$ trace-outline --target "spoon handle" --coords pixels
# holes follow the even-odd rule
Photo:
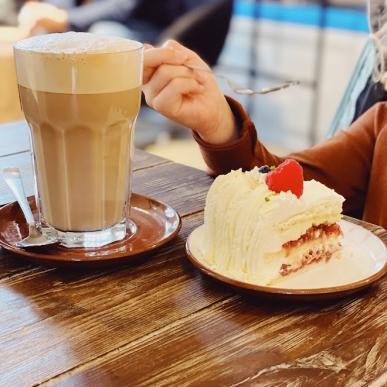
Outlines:
[[[30,225],[34,225],[35,221],[30,207],[26,197],[21,177],[20,170],[14,167],[9,168],[5,168],[2,170],[3,178],[19,204],[28,224]]]

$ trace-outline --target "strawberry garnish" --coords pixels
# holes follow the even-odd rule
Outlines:
[[[274,170],[266,174],[266,184],[268,185],[269,189],[277,193],[290,191],[294,194],[299,198],[303,192],[303,170],[300,164],[296,161],[291,159],[287,159],[282,163]]]

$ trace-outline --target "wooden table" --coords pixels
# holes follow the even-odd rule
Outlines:
[[[386,278],[366,292],[350,298],[322,303],[302,304],[269,301],[241,295],[201,274],[186,260],[184,246],[187,235],[203,221],[204,200],[212,180],[202,171],[190,168],[138,151],[135,158],[134,190],[162,200],[174,206],[182,216],[183,228],[178,238],[146,259],[131,265],[90,272],[68,271],[36,266],[0,249],[0,386],[49,385],[75,386],[174,385],[228,386],[253,385],[276,386],[379,386],[387,384],[387,337],[386,332],[387,282]],[[17,161],[27,178],[30,169],[27,137],[25,124],[0,126],[0,154],[10,154],[0,158],[0,167]],[[378,226],[362,224],[387,242],[387,232]],[[7,197],[1,184],[0,198],[3,202]]]

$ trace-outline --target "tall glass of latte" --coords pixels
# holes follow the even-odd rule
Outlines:
[[[141,43],[120,38],[102,37],[86,33],[69,33],[42,35],[17,42],[14,47],[17,77],[22,108],[30,127],[36,183],[36,196],[42,228],[56,233],[65,247],[98,247],[125,238],[133,229],[129,216],[132,148],[134,127],[140,106],[143,52]]]

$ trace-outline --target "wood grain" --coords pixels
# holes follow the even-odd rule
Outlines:
[[[158,167],[139,171],[134,175],[133,186],[134,191],[150,196],[162,201],[166,202],[178,211],[181,216],[203,210],[208,189],[213,180],[202,171],[192,168],[173,163],[159,166]]]
[[[386,282],[368,293],[366,298],[354,298],[327,305],[297,306],[251,299],[236,295],[217,302],[213,305],[156,332],[129,343],[118,351],[52,380],[66,386],[80,385],[82,380],[88,380],[91,384],[102,381],[104,385],[122,384],[130,380],[133,385],[156,385],[160,386],[177,385],[250,385],[257,382],[261,385],[314,385],[318,379],[319,385],[334,386],[351,386],[361,382],[364,386],[383,376],[387,362],[387,347],[383,337],[386,321],[385,308],[382,297],[387,287]],[[358,310],[365,310],[359,319]]]
[[[184,261],[184,246],[186,234],[203,221],[200,215],[193,215],[189,222],[184,222],[182,234],[178,239],[147,259],[129,266],[90,273],[81,273],[56,270],[43,271],[32,275],[12,277],[2,281],[0,297],[4,313],[0,317],[0,339],[2,355],[12,352],[13,356],[1,356],[0,369],[0,385],[37,383],[93,359],[122,346],[127,342],[159,329],[173,321],[191,314],[228,295],[221,286],[215,287],[202,286],[201,282],[193,280],[199,275]]]
[[[205,173],[136,151],[134,181],[135,190],[169,203],[179,211],[183,218],[183,228],[177,239],[145,258],[128,265],[95,271],[68,271],[35,266],[0,249],[0,386],[60,385],[67,386],[175,385],[212,386],[378,386],[387,385],[387,345],[386,330],[387,283],[385,278],[368,291],[351,298],[323,303],[299,304],[269,301],[241,294],[198,273],[185,257],[184,243],[187,235],[202,222],[205,196],[212,181]],[[346,219],[365,226],[387,243],[387,231],[377,226],[350,219]],[[22,155],[14,154],[3,159]]]

